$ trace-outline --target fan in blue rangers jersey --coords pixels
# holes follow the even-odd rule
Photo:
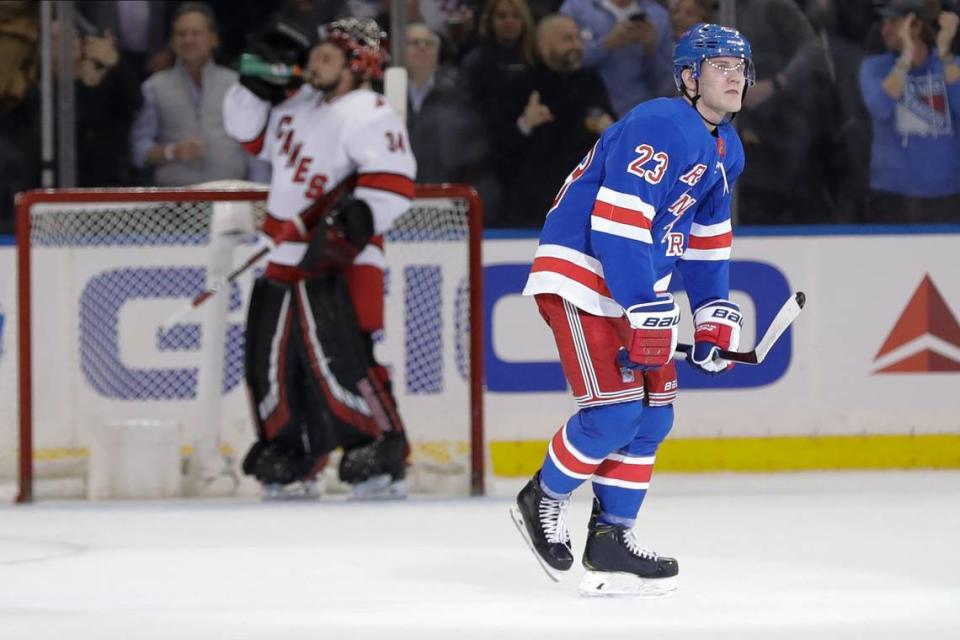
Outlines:
[[[565,375],[580,408],[551,439],[543,466],[520,493],[512,517],[549,576],[554,577],[572,566],[573,558],[565,517],[569,496],[584,480],[592,480],[595,498],[583,562],[587,571],[579,590],[588,596],[615,593],[659,594],[676,589],[677,562],[640,547],[631,531],[648,486],[657,448],[672,426],[677,383],[674,355],[680,311],[667,290],[673,269],[679,267],[693,312],[696,342],[689,363],[706,374],[720,374],[733,364],[718,357],[718,349],[737,349],[742,321],[739,307],[729,300],[729,263],[732,236],[730,205],[733,184],[745,165],[742,146],[730,120],[740,109],[747,90],[755,81],[750,45],[738,31],[712,24],[697,24],[677,41],[674,57],[674,77],[681,97],[644,102],[607,130],[562,185],[547,216],[524,294],[534,296],[541,314],[554,333]]]

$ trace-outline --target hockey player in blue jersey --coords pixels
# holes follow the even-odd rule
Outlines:
[[[636,107],[606,131],[562,185],[547,216],[524,294],[534,296],[541,315],[554,333],[564,372],[580,408],[552,437],[543,466],[520,493],[512,517],[546,571],[554,579],[573,565],[573,554],[565,516],[570,494],[587,479],[592,480],[595,499],[582,562],[587,570],[579,589],[585,595],[666,593],[676,588],[677,561],[640,547],[631,530],[648,487],[657,448],[672,426],[677,383],[674,356],[680,312],[667,290],[675,266],[680,271],[693,313],[696,344],[688,361],[698,370],[715,376],[733,365],[717,356],[720,349],[736,350],[742,323],[739,307],[729,299],[730,203],[733,184],[744,168],[743,146],[729,120],[740,110],[745,93],[755,80],[750,45],[738,31],[712,24],[697,24],[677,41],[674,56],[674,75],[680,98],[651,100]]]

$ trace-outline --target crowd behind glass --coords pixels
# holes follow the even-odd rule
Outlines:
[[[642,100],[674,96],[672,50],[674,39],[697,21],[722,22],[726,12],[752,44],[757,78],[734,122],[744,143],[748,165],[740,181],[735,214],[739,224],[775,224],[960,222],[960,71],[956,57],[957,8],[947,0],[729,0],[722,11],[715,0],[410,0],[407,5],[406,64],[409,74],[407,121],[420,183],[463,182],[474,185],[484,199],[486,227],[538,228],[558,187],[604,129]],[[77,186],[187,185],[217,179],[269,180],[270,167],[251,158],[223,132],[219,110],[224,92],[236,79],[237,61],[277,19],[314,33],[317,25],[348,15],[375,18],[388,32],[390,0],[286,0],[281,6],[257,0],[211,0],[207,3],[146,0],[75,1],[74,52]],[[40,186],[39,10],[32,0],[0,0],[0,234],[13,231],[13,193]],[[52,50],[57,51],[61,28],[55,21],[51,30]]]

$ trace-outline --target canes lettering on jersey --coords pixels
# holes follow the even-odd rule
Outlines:
[[[258,140],[260,131],[265,131],[260,144],[248,144],[248,148],[260,146],[258,156],[271,162],[274,174],[267,204],[270,218],[280,223],[302,215],[308,232],[336,202],[340,192],[346,191],[370,205],[377,237],[356,257],[355,264],[384,267],[381,235],[409,206],[414,193],[415,161],[409,147],[405,125],[397,114],[378,93],[363,89],[352,91],[329,102],[322,100],[322,94],[306,85],[288,100],[270,110],[264,110],[262,103],[251,100],[247,88],[235,84],[226,97],[225,110],[229,130],[239,139]],[[294,281],[306,275],[296,269],[305,252],[308,237],[285,241],[271,256],[267,275],[286,281]],[[268,120],[266,127],[250,120]],[[272,225],[264,230],[270,233]]]

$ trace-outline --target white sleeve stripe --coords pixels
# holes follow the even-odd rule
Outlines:
[[[653,206],[647,203],[637,196],[620,192],[601,186],[596,196],[596,200],[614,205],[621,208],[628,209],[642,213],[644,217],[652,221],[656,212]]]
[[[595,216],[591,216],[591,227],[593,230],[643,242],[647,244],[652,244],[652,238],[649,230],[630,225],[615,222],[608,219]]]
[[[730,220],[729,219],[720,223],[709,225],[702,225],[697,223],[693,223],[690,231],[690,235],[693,236],[710,237],[722,235],[732,231]]]
[[[654,464],[655,456],[633,457],[621,454],[614,453],[607,455],[606,460],[623,463],[623,464],[646,465],[650,465]]]
[[[534,257],[548,257],[562,259],[592,272],[603,277],[603,271],[601,263],[597,259],[570,248],[561,245],[547,244],[539,246]]]
[[[375,234],[385,233],[393,224],[396,219],[410,208],[410,200],[393,192],[364,187],[357,187],[352,194],[358,199],[364,200],[371,208],[374,220]]]
[[[729,260],[731,256],[731,247],[716,249],[692,249],[688,248],[682,255],[682,259],[687,260],[697,260],[712,261]]]
[[[382,270],[386,270],[386,261],[384,253],[382,249],[376,245],[372,244],[367,244],[356,257],[353,262],[354,265],[366,265],[378,267]]]

